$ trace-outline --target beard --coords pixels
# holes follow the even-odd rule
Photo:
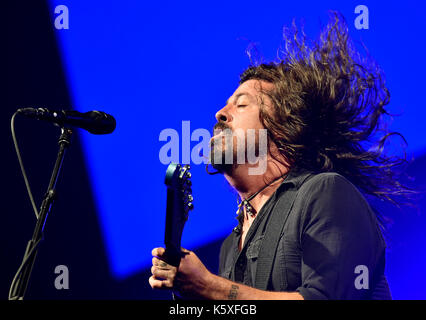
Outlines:
[[[210,163],[213,168],[219,173],[226,174],[224,173],[230,174],[233,170],[236,165],[233,161],[227,161],[225,160],[231,156],[233,160],[236,158],[236,154],[232,148],[226,146],[227,144],[223,141],[228,140],[223,136],[212,139],[210,146]]]
[[[259,136],[259,132],[255,132],[251,135],[244,131],[238,130],[233,131],[227,124],[219,122],[214,126],[214,135],[210,143],[210,164],[217,172],[215,173],[230,174],[239,165],[250,163],[253,164],[252,159],[255,157],[266,154],[267,144],[262,144],[265,150],[260,151]],[[267,139],[266,134],[263,138]]]
[[[235,153],[233,149],[233,143],[229,143],[231,138],[233,140],[233,131],[229,126],[222,122],[218,122],[214,127],[214,135],[210,143],[210,163],[213,168],[219,173],[225,173],[230,174],[235,166],[234,161],[235,157]],[[231,159],[231,161],[228,160]]]

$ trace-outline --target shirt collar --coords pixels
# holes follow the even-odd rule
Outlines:
[[[278,189],[281,191],[282,190],[286,188],[284,187],[290,184],[291,184],[297,189],[301,188],[300,187],[309,176],[313,174],[313,172],[305,169],[299,168],[292,168],[288,173],[287,177],[284,180]]]

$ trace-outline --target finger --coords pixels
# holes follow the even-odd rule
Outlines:
[[[159,278],[162,279],[167,280],[165,279],[172,280],[171,278],[175,278],[173,276],[173,273],[169,270],[160,269],[154,266],[154,267],[151,268],[152,275],[156,278],[159,279]]]
[[[168,264],[164,261],[160,259],[156,258],[158,257],[153,257],[152,260],[152,264],[153,266],[157,266],[164,269],[168,269],[172,268],[172,266]]]
[[[154,275],[149,278],[149,283],[150,285],[153,289],[168,290],[172,289],[172,285],[170,281],[167,279],[168,280],[163,280],[157,279]]]
[[[181,251],[185,253],[189,253],[192,252],[184,248],[181,248]]]
[[[149,279],[149,283],[153,290],[154,289],[163,289],[163,286],[162,282],[164,281],[156,279],[152,275]]]
[[[189,255],[193,252],[184,248],[181,248],[181,251],[184,258],[186,255]]]
[[[160,271],[167,272],[169,272],[170,275],[173,274],[173,270],[172,269],[168,269],[162,268],[158,266],[154,266],[154,264],[151,268],[151,274],[156,275],[158,275]],[[165,278],[164,276],[163,278]]]
[[[160,257],[164,255],[165,249],[161,247],[157,248],[155,248],[152,250],[152,254],[153,256]]]

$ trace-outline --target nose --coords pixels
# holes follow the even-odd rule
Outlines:
[[[229,113],[226,106],[224,107],[216,113],[215,117],[218,122],[228,122],[232,121],[232,117]]]

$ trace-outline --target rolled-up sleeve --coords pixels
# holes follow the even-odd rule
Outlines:
[[[330,173],[318,175],[301,188],[305,198],[300,227],[300,241],[302,252],[301,277],[302,283],[296,290],[306,299],[362,299],[368,296],[368,292],[371,288],[371,281],[378,258],[384,249],[384,245],[374,215],[365,199],[351,183],[340,175]],[[357,276],[362,276],[368,283],[363,282],[361,286],[356,282]],[[365,273],[361,274],[359,270]]]

